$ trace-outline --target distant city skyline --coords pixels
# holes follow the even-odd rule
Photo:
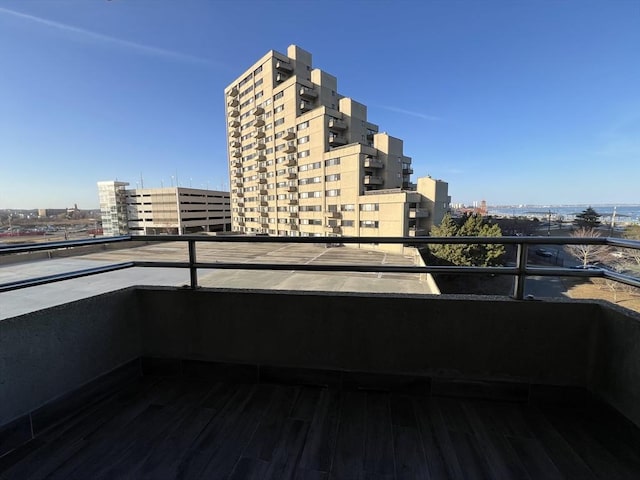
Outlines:
[[[640,70],[637,53],[640,42],[640,2],[581,1],[391,2],[277,2],[120,2],[4,1],[0,5],[0,156],[0,209],[66,208],[77,204],[80,209],[98,208],[97,181],[118,179],[135,185],[143,176],[145,187],[179,185],[229,190],[223,89],[243,67],[255,61],[269,49],[283,51],[292,42],[314,53],[314,64],[339,78],[339,91],[369,106],[368,118],[383,130],[404,140],[404,152],[413,159],[414,178],[427,175],[447,181],[453,204],[486,200],[488,205],[639,204],[637,183],[640,173]],[[386,22],[385,35],[372,36],[372,27],[382,17]],[[326,24],[341,25],[331,37],[326,35]],[[255,15],[240,15],[249,7]],[[312,19],[300,10],[313,11]]]

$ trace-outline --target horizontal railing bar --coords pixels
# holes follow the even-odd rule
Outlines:
[[[88,239],[59,241],[55,242],[35,243],[8,245],[0,245],[0,255],[34,252],[66,248],[100,244],[106,244],[124,242],[133,239],[129,236],[122,236],[118,237],[96,238]]]
[[[67,280],[120,270],[130,268],[135,266],[135,262],[126,262],[98,267],[50,275],[0,284],[0,292],[4,292],[42,285]]]
[[[140,235],[136,236],[125,236],[41,243],[34,243],[0,246],[0,255],[57,249],[89,245],[115,243],[128,241],[143,242],[183,242],[194,241],[198,242],[247,243],[338,244],[412,244],[417,245],[440,244],[502,244],[553,245],[605,245],[636,249],[640,249],[640,241],[606,237],[546,237],[542,236],[532,237],[507,236],[501,237],[376,237],[272,237],[232,235],[211,236],[197,235],[165,235],[159,236]]]
[[[605,269],[604,273],[604,277],[611,280],[628,285],[640,288],[640,279],[627,275],[616,272],[606,271]]]

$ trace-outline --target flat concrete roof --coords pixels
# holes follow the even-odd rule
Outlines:
[[[202,270],[198,270],[198,282],[201,287],[322,291],[433,294],[427,282],[422,280],[420,274],[388,273],[324,272],[249,270]],[[189,284],[188,269],[160,268],[135,268],[128,269],[13,291],[0,294],[0,319],[7,318],[130,286],[143,285],[180,286]],[[325,265],[382,265],[411,266],[415,265],[413,256],[347,247],[328,247],[312,244],[238,243],[203,243],[197,243],[197,259],[202,262],[306,264]],[[130,261],[188,261],[187,245],[182,242],[168,242],[118,250],[106,250],[72,257],[47,259],[0,265],[0,283],[8,282]]]

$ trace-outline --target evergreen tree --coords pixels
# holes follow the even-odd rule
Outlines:
[[[492,266],[501,264],[501,259],[505,251],[504,245],[498,244],[487,245],[483,244],[432,244],[429,249],[434,256],[455,265],[466,266]],[[431,231],[431,236],[438,237],[468,236],[473,237],[498,237],[502,236],[499,225],[490,223],[477,214],[462,217],[459,224],[447,213],[439,226],[434,226]]]
[[[590,205],[589,207],[578,214],[576,216],[574,223],[577,227],[584,228],[597,228],[600,224],[600,220],[601,215],[594,210]]]

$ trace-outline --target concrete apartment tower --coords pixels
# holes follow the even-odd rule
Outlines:
[[[450,202],[446,183],[426,177],[419,179],[418,185],[411,183],[411,159],[403,154],[403,140],[379,132],[378,126],[368,121],[366,106],[338,93],[336,77],[313,67],[311,53],[291,44],[286,55],[270,50],[225,89],[225,95],[232,210],[232,229],[237,232],[286,236],[411,236],[426,234],[433,223],[439,223]]]

